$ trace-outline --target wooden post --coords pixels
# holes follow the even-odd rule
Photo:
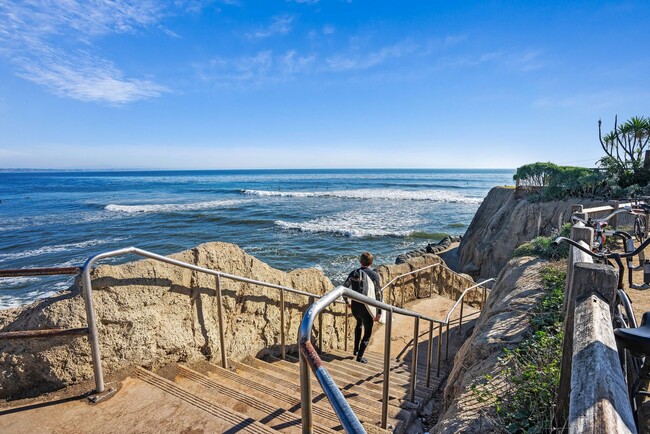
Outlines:
[[[582,254],[585,253],[575,248],[571,247],[569,251],[569,256],[567,262],[567,273],[565,285],[565,291],[563,305],[563,312],[568,313],[568,301],[570,300],[573,271],[573,265],[575,262],[575,254]],[[578,242],[582,241],[590,251],[593,247],[593,229],[585,226],[581,221],[571,227],[571,239]],[[583,218],[581,214],[576,214],[581,218]]]
[[[569,414],[569,401],[571,392],[572,362],[574,343],[574,320],[576,301],[578,297],[584,298],[586,294],[594,292],[602,295],[605,300],[611,300],[618,283],[618,270],[603,264],[595,264],[587,262],[579,262],[573,264],[573,274],[564,327],[564,336],[561,369],[560,385],[558,391],[557,420],[558,426],[563,426]]]
[[[627,433],[636,432],[633,416],[613,334],[610,306],[614,298],[618,281],[618,271],[606,265],[581,263],[576,265],[574,276],[574,289],[576,308],[570,357],[571,367],[570,400],[568,425],[570,434],[605,432]]]
[[[609,221],[608,226],[612,229],[617,229],[617,217],[619,216],[613,216]],[[608,206],[609,205],[613,208],[611,212],[617,211],[620,205],[618,201],[613,200],[608,202]]]

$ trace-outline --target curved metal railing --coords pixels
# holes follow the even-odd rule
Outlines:
[[[285,358],[284,291],[305,296],[315,299],[321,296],[281,285],[269,283],[209,269],[153,253],[134,247],[130,247],[93,255],[86,261],[81,270],[82,280],[83,296],[85,303],[94,373],[97,394],[105,390],[96,322],[92,298],[92,284],[90,276],[90,271],[96,262],[103,259],[129,254],[133,254],[206,274],[216,276],[217,311],[220,337],[220,345],[222,364],[224,368],[228,368],[228,363],[225,345],[225,331],[223,323],[223,313],[221,282],[221,278],[272,288],[280,290],[280,317],[281,325],[280,329],[282,358]],[[322,332],[319,337],[322,339]],[[339,303],[344,302],[333,301]]]
[[[311,342],[311,333],[316,317],[341,296],[384,310],[386,315],[384,350],[384,367],[383,378],[381,428],[387,428],[388,398],[390,383],[390,354],[393,312],[414,318],[414,330],[413,351],[411,357],[411,373],[409,393],[410,400],[414,402],[417,379],[418,345],[419,341],[419,320],[429,321],[429,329],[426,378],[426,387],[430,385],[430,376],[433,353],[433,325],[438,324],[437,373],[439,377],[442,339],[442,326],[446,325],[447,344],[446,351],[448,357],[449,339],[449,326],[453,312],[460,304],[459,332],[462,321],[462,307],[465,296],[471,291],[483,287],[483,295],[482,306],[485,302],[488,283],[496,279],[489,279],[465,289],[447,314],[444,321],[438,320],[413,311],[393,306],[362,295],[350,289],[340,286],[326,294],[308,308],[304,315],[299,329],[298,344],[300,360],[301,408],[303,433],[312,433],[313,426],[311,377],[309,371],[311,369],[329,400],[342,425],[348,433],[365,433],[364,429],[323,364]],[[382,290],[397,280],[398,276],[381,289]],[[441,264],[434,264],[425,268],[431,268]]]

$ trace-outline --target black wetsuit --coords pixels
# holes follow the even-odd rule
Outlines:
[[[356,320],[354,348],[354,352],[357,356],[357,360],[361,359],[368,345],[371,336],[374,319],[368,310],[365,304],[351,300],[352,313]],[[366,273],[374,283],[376,293],[375,293],[377,301],[382,301],[379,291],[381,287],[379,276],[373,269],[363,267],[351,272],[343,285],[357,292],[361,292],[359,287],[360,275],[361,272]],[[362,327],[363,329],[363,337],[362,334]]]

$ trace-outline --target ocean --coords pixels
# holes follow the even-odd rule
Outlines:
[[[184,250],[209,241],[223,241],[237,244],[248,253],[281,270],[309,267],[319,268],[335,283],[341,283],[349,271],[356,266],[358,255],[367,250],[375,254],[375,265],[393,263],[398,255],[442,239],[446,234],[462,235],[489,189],[498,185],[512,184],[513,170],[460,170],[454,169],[396,170],[281,170],[86,172],[0,172],[0,269],[80,266],[92,255],[122,247],[133,246],[165,255]],[[20,306],[66,288],[73,282],[71,277],[0,278],[0,308]],[[128,256],[102,262],[119,263],[139,258]]]

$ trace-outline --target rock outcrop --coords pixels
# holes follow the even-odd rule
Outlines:
[[[103,367],[107,374],[133,365],[156,368],[172,362],[189,362],[208,359],[220,360],[220,346],[214,276],[150,260],[143,260],[116,266],[102,266],[93,271],[93,296],[98,325]],[[0,398],[28,396],[57,389],[93,377],[89,344],[85,337],[69,338],[27,340],[0,342]],[[266,352],[279,352],[280,328],[279,290],[222,279],[226,345],[228,358],[236,360]],[[301,269],[286,273],[275,269],[245,253],[237,246],[225,243],[208,243],[170,256],[176,259],[211,269],[320,294],[332,289],[332,284],[319,270]],[[78,283],[70,291],[21,308],[4,311],[0,321],[0,330],[4,331],[55,328],[85,327],[85,310]],[[323,316],[324,346],[342,347],[344,340],[344,308],[339,305]],[[286,309],[286,343],[294,345],[303,307],[307,301],[305,296],[287,293],[285,297]]]
[[[429,243],[424,247],[402,254],[398,255],[395,261],[395,264],[401,264],[406,262],[410,258],[418,257],[427,254],[438,254],[446,250],[450,247],[452,243],[456,243],[462,240],[462,236],[447,236],[441,240],[437,243]]]
[[[495,187],[489,192],[476,213],[459,246],[460,270],[476,278],[488,278],[497,276],[502,268],[512,256],[512,253],[517,246],[540,235],[549,236],[570,219],[572,205],[580,203],[586,206],[604,205],[602,201],[571,198],[560,201],[542,202],[533,202],[516,197],[514,187]]]
[[[473,333],[463,345],[454,360],[454,365],[445,389],[445,410],[438,422],[431,432],[448,434],[462,432],[472,433],[496,431],[494,405],[476,396],[472,386],[484,384],[484,375],[489,374],[496,378],[498,372],[498,358],[503,355],[503,348],[514,349],[526,334],[532,309],[544,295],[544,287],[539,273],[546,263],[538,259],[525,257],[513,259],[503,270],[474,328]],[[496,387],[493,391],[498,395],[500,389]]]
[[[214,276],[147,259],[116,266],[100,266],[92,272],[94,306],[97,318],[103,370],[107,375],[135,365],[154,369],[170,363],[212,360],[219,365],[221,359],[216,294],[216,280]],[[10,399],[35,395],[81,382],[92,377],[90,348],[86,337],[58,338],[23,341],[5,341],[0,344],[0,398]],[[232,360],[280,352],[280,327],[279,290],[221,278],[227,357]],[[274,269],[231,244],[214,242],[172,255],[175,259],[206,268],[317,294],[322,294],[332,289],[332,283],[317,269],[299,269],[287,273]],[[0,311],[0,331],[86,327],[86,322],[80,284],[76,282],[70,290],[21,308]],[[458,276],[443,265],[399,279],[384,292],[385,301],[397,304],[428,296],[430,291],[456,296],[474,282],[467,276]],[[345,307],[336,305],[323,314],[323,347],[343,348],[345,336]],[[305,296],[285,293],[286,344],[294,347],[302,312],[309,299]],[[377,268],[383,283],[387,284],[397,276],[439,262],[437,255],[424,254],[399,265],[381,266]],[[316,324],[314,335],[317,340],[320,332]],[[350,337],[354,327],[349,327]]]

